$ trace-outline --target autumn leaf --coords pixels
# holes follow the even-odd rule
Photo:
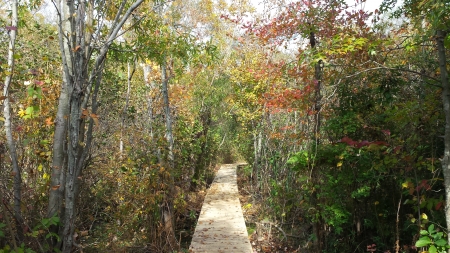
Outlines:
[[[428,218],[428,216],[424,213],[422,213],[421,217],[423,220],[427,220]]]
[[[82,47],[78,45],[79,46],[77,46],[71,51],[76,52]]]
[[[53,122],[51,117],[47,117],[49,118],[46,118],[45,123],[46,126],[50,126],[54,124],[54,122]]]
[[[87,109],[83,109],[82,112],[81,118],[84,119],[88,116],[89,116],[89,111]]]
[[[51,188],[52,190],[56,190],[60,188],[60,185],[56,185]]]
[[[98,115],[92,113],[91,115],[90,113],[90,117],[94,120],[95,124],[95,125],[99,125]]]

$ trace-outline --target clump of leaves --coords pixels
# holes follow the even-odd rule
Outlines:
[[[428,248],[427,252],[432,253],[445,253],[450,247],[450,246],[447,242],[447,240],[443,239],[444,235],[444,233],[437,230],[435,228],[434,224],[431,224],[428,228],[428,230],[421,230],[420,233],[421,236],[414,246],[418,247],[422,247],[424,248],[428,247]]]

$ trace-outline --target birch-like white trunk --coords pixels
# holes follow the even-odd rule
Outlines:
[[[5,98],[3,102],[4,106],[3,111],[5,134],[6,134],[7,144],[12,164],[13,185],[14,207],[14,214],[16,222],[16,228],[18,235],[19,241],[23,240],[22,218],[21,209],[21,172],[19,167],[15,142],[13,135],[9,91],[13,76],[15,60],[14,62],[15,46],[18,26],[18,14],[17,10],[18,6],[17,0],[11,0],[11,25],[9,29],[9,41],[7,63],[7,72],[4,83],[3,95]]]

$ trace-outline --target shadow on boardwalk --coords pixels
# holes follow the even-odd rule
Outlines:
[[[196,253],[204,252],[211,253],[223,253],[227,252],[240,253],[252,253],[253,251],[249,240],[243,215],[239,199],[238,189],[236,179],[236,171],[237,165],[232,164],[222,165],[218,172],[212,185],[208,191],[202,207],[195,231],[189,250],[189,252]]]

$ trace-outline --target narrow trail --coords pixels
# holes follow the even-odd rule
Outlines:
[[[208,253],[223,253],[227,252],[240,253],[252,253],[253,251],[249,239],[239,199],[236,172],[237,164],[228,164],[222,165],[218,172],[212,185],[209,189],[205,198],[190,247],[188,252],[197,253],[203,252]]]

